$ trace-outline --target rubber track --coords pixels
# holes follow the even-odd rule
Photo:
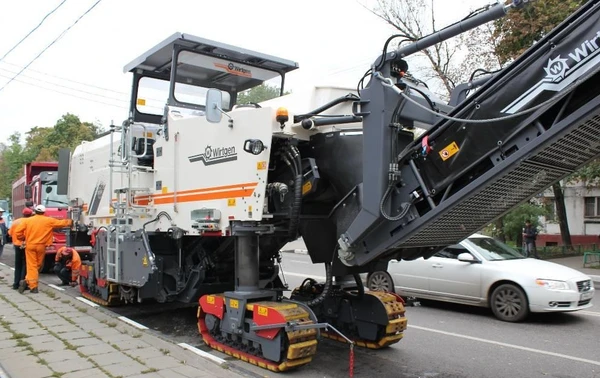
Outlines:
[[[405,313],[404,301],[397,294],[381,291],[366,291],[364,295],[371,295],[377,298],[385,308],[388,316],[388,323],[386,326],[385,332],[381,338],[377,340],[366,340],[350,337],[347,337],[354,342],[358,346],[370,349],[381,349],[398,342],[403,338],[407,325],[407,319]],[[329,331],[324,331],[321,335],[329,339],[345,343],[348,341],[336,333]]]
[[[286,359],[282,362],[276,362],[236,349],[229,345],[224,344],[214,339],[207,328],[204,320],[205,314],[199,305],[198,310],[198,329],[205,343],[212,348],[238,359],[274,372],[281,372],[291,370],[307,364],[312,361],[317,349],[316,329],[308,330],[287,332],[287,336],[289,340],[298,340],[289,344],[286,353]],[[303,310],[298,305],[278,302],[261,302],[248,304],[250,309],[255,305],[267,307],[272,311],[277,311],[284,307],[298,309],[294,312],[290,313],[291,316],[285,316],[286,321],[299,320],[304,324],[313,323],[309,318],[309,314],[305,311],[302,319],[298,319],[298,310]],[[274,342],[267,339],[264,342]]]
[[[119,298],[118,294],[114,293],[110,294],[109,295],[108,301],[94,295],[90,294],[84,286],[80,284],[80,291],[82,296],[87,299],[93,302],[102,306],[107,307],[116,306],[122,304],[122,302]],[[111,288],[109,289],[109,293],[113,291],[118,291],[117,288],[118,285],[114,284],[110,284]]]

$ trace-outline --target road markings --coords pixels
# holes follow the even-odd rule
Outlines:
[[[100,306],[82,297],[76,297],[76,299],[84,303],[89,305],[90,306],[95,308]]]
[[[215,356],[213,354],[205,352],[186,343],[179,343],[177,345],[194,353],[200,356],[211,360],[216,363],[220,365],[221,365],[227,362],[225,360]]]
[[[48,286],[60,291],[64,291],[64,288],[59,287],[53,284],[48,284]]]
[[[147,329],[149,328],[128,318],[124,316],[119,316],[118,319],[135,327],[143,330]]]
[[[425,331],[437,333],[480,342],[501,346],[509,348],[517,349],[531,352],[541,354],[567,359],[575,361],[587,363],[595,365],[600,366],[600,361],[596,361],[567,355],[558,353],[552,352],[511,344],[490,340],[476,337],[463,335],[455,333],[439,330],[423,327],[412,325],[408,325],[409,328],[413,328]]]
[[[290,260],[290,262],[305,264],[312,264],[312,262],[299,260]]]
[[[293,273],[283,272],[281,273],[285,276],[291,276],[305,278],[312,278],[316,280],[324,280],[327,278],[323,276],[306,275],[308,274]]]

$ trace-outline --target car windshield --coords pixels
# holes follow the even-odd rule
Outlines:
[[[472,237],[465,240],[466,242],[487,260],[492,261],[505,260],[521,259],[526,258],[516,250],[503,243],[491,238]]]

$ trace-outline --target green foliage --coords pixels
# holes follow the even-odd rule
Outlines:
[[[68,148],[72,149],[84,141],[90,141],[96,138],[102,131],[98,126],[88,122],[83,122],[75,115],[68,113],[60,118],[53,127],[44,127],[34,126],[26,134],[24,147],[21,143],[21,134],[17,132],[10,136],[7,145],[0,145],[0,175],[4,179],[0,181],[0,198],[12,197],[12,183],[22,175],[24,164],[34,161],[57,161],[60,148]]]
[[[515,59],[532,46],[535,42],[540,40],[588,0],[536,0],[527,4],[525,8],[516,11],[510,12],[504,17],[494,22],[494,28],[492,35],[496,41],[495,46],[495,51],[502,65]],[[515,209],[503,217],[504,229],[507,239],[521,241],[520,232],[525,218],[530,218],[533,224],[537,226],[537,216],[550,214],[553,218],[553,212],[549,212],[551,206],[547,204],[540,206],[528,204]],[[584,168],[570,176],[566,181],[576,181],[580,179],[593,183],[600,180],[600,164],[596,163]],[[561,233],[569,240],[568,225],[566,219],[557,219],[561,225]],[[556,206],[564,206],[564,200],[560,201]],[[566,243],[570,243],[567,239]]]
[[[581,168],[566,179],[569,182],[576,182],[581,181],[585,183],[588,188],[594,186],[598,186],[600,183],[600,159],[596,159]]]
[[[537,228],[539,225],[538,217],[547,215],[547,211],[545,206],[528,202],[514,209],[503,217],[504,234],[508,240],[515,241],[521,240],[520,236],[526,220],[530,220],[533,226]]]
[[[258,103],[269,100],[280,96],[280,88],[276,86],[271,86],[265,83],[238,94],[237,103],[239,104]],[[286,91],[283,95],[291,93]]]
[[[523,9],[517,11],[509,12],[507,16],[496,21],[493,35],[498,41],[496,45],[496,53],[503,64],[516,58],[533,45],[535,41],[539,40],[581,6],[587,2],[587,0],[538,0],[531,2]]]
[[[23,166],[25,162],[25,155],[24,150],[20,142],[21,134],[15,131],[9,138],[8,145],[4,145],[0,157],[0,175],[3,179],[0,182],[0,198],[8,198],[12,196],[12,183],[16,177],[18,177],[23,171]]]

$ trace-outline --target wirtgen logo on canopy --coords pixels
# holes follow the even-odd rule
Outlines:
[[[518,98],[501,111],[511,114],[518,112],[544,91],[552,91],[557,92],[563,89],[600,63],[600,31],[598,31],[594,37],[585,41],[565,56],[560,55],[549,59],[547,64],[544,68],[546,75],[542,80],[525,92]]]
[[[234,146],[224,147],[213,147],[208,144],[205,149],[204,153],[190,156],[188,158],[190,162],[202,161],[204,165],[211,165],[233,161],[237,160],[237,154],[236,150]]]

